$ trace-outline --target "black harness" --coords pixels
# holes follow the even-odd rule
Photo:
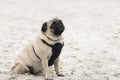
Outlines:
[[[64,42],[63,44],[59,43],[54,43],[56,44],[52,45],[46,42],[45,40],[41,39],[42,42],[48,46],[52,48],[52,54],[48,62],[48,66],[52,66],[53,65],[55,60],[57,59],[55,58],[58,58],[62,49],[63,45],[64,47]],[[35,51],[34,46],[32,46],[34,52],[37,58],[40,59],[40,58]]]

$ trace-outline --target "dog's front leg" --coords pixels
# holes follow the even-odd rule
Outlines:
[[[48,60],[47,57],[43,57],[42,60],[42,64],[44,71],[45,76],[45,80],[52,80],[51,76],[49,72],[48,64]]]
[[[55,60],[54,65],[55,71],[58,76],[64,77],[64,75],[62,74],[60,74],[59,69],[59,57]]]

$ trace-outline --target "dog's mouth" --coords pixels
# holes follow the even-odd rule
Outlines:
[[[59,36],[61,35],[64,30],[65,27],[64,26],[61,20],[57,20],[59,21],[54,21],[51,26],[50,29],[51,27],[51,31],[54,35]]]

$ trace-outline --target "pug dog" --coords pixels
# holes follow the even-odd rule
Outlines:
[[[65,76],[61,74],[60,75],[59,68],[59,57],[62,49],[64,45],[64,43],[63,39],[62,34],[65,28],[64,24],[63,24],[62,20],[58,19],[59,18],[55,18],[47,22],[44,22],[40,31],[39,35],[30,43],[17,55],[11,69],[14,73],[21,74],[26,72],[30,72],[32,74],[36,74],[40,72],[43,72],[45,76],[45,80],[51,80],[52,78],[49,71],[49,66],[50,66],[54,65],[55,71],[58,76]]]

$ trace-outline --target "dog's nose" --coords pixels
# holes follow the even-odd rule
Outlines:
[[[58,28],[60,32],[63,32],[64,28],[64,27],[63,23],[62,25],[59,25]]]
[[[62,28],[63,24],[61,20],[58,20],[57,24],[58,24],[60,28],[61,26]]]

